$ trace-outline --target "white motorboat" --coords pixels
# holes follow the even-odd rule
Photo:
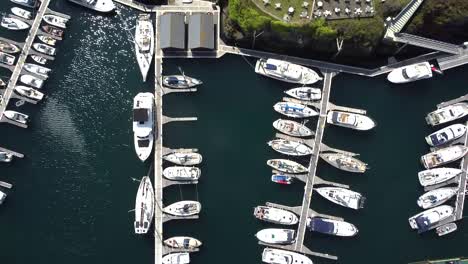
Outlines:
[[[42,100],[44,96],[44,94],[30,87],[19,85],[17,87],[16,85],[14,90],[17,94],[22,96],[33,100],[38,101]]]
[[[36,62],[42,65],[45,65],[47,63],[47,59],[44,58],[44,57],[37,55],[30,55],[31,58]]]
[[[437,207],[429,209],[414,216],[409,218],[409,223],[412,229],[417,229],[420,233],[428,230],[434,225],[449,217],[453,214],[454,210],[453,206],[446,205],[442,205]]]
[[[271,177],[271,181],[276,183],[284,185],[288,185],[292,183],[294,180],[294,178],[288,175],[274,174]]]
[[[46,44],[40,43],[34,43],[33,46],[33,48],[39,52],[40,52],[47,55],[54,56],[56,54],[56,50],[55,48],[50,46]]]
[[[40,1],[32,0],[12,0],[10,1],[16,4],[22,5],[30,8],[34,8],[38,6],[39,2]]]
[[[298,87],[300,88],[295,88],[285,91],[286,94],[292,97],[300,100],[311,101],[320,100],[321,98],[322,91],[318,88],[306,87]]]
[[[465,156],[468,151],[468,147],[463,146],[459,145],[450,146],[442,149],[437,150],[428,154],[422,156],[421,161],[425,168],[428,169],[432,168],[452,162],[457,160]]]
[[[461,103],[456,103],[436,110],[428,114],[425,119],[428,124],[433,126],[453,121],[460,118],[465,117],[468,113],[468,103],[466,102],[459,102]]]
[[[358,230],[355,225],[344,221],[334,220],[325,218],[313,217],[314,218],[309,217],[306,224],[309,230],[312,231],[330,235],[338,236],[347,237],[355,236],[358,232]]]
[[[450,143],[459,138],[463,136],[467,132],[467,128],[465,125],[461,124],[454,124],[433,133],[426,137],[425,138],[426,142],[431,146],[435,146],[435,147]]]
[[[345,155],[346,154],[336,153],[321,153],[320,156],[321,158],[331,165],[337,168],[345,171],[359,173],[363,173],[365,172],[367,168],[367,164],[353,157]]]
[[[202,81],[188,76],[182,75],[171,75],[167,76],[163,76],[163,85],[170,88],[181,89],[193,88],[194,87],[202,84],[203,82]]]
[[[300,254],[295,252],[284,250],[272,248],[266,248],[263,250],[262,257],[262,261],[266,263],[273,264],[313,264],[312,260],[305,255]]]
[[[2,89],[8,85],[0,78],[0,89]]]
[[[31,73],[33,73],[45,77],[43,78],[47,78],[49,73],[51,72],[51,69],[38,65],[30,63],[25,63],[24,66],[25,70]]]
[[[0,162],[4,162],[7,163],[12,161],[13,159],[13,155],[10,153],[2,151],[0,151]]]
[[[5,53],[14,54],[18,53],[22,50],[16,45],[3,40],[0,40],[0,51]]]
[[[316,72],[306,67],[299,65],[280,60],[272,59],[259,59],[256,63],[255,68],[255,72],[259,74],[279,80],[291,83],[304,84],[304,85],[316,83],[322,79]]]
[[[449,180],[455,177],[461,173],[462,173],[462,170],[453,168],[435,168],[433,169],[425,170],[418,173],[418,175],[419,181],[422,186],[428,186],[438,184]]]
[[[4,192],[0,191],[0,204],[4,204],[3,203],[5,200],[7,196]]]
[[[311,155],[313,150],[312,148],[302,143],[294,141],[291,141],[283,139],[274,139],[276,140],[272,140],[267,143],[272,149],[282,154],[293,156],[304,156]]]
[[[452,223],[454,222],[446,224],[445,224],[436,228],[436,232],[438,236],[443,236],[453,232],[457,230],[457,226],[456,223]]]
[[[43,20],[47,23],[54,26],[61,28],[66,28],[66,24],[68,21],[68,19],[58,16],[50,14],[47,14],[43,16]]]
[[[2,52],[0,52],[0,63],[2,63],[10,66],[14,65],[15,60],[15,56]]]
[[[133,111],[133,122],[134,142],[135,150],[140,160],[145,161],[149,157],[151,153],[153,148],[154,136],[153,128],[154,124],[154,97],[152,93],[140,93],[135,96],[134,100]]]
[[[201,205],[199,202],[195,201],[181,201],[172,204],[164,208],[163,211],[168,214],[176,216],[189,216],[199,214],[201,210]]]
[[[369,130],[375,127],[376,125],[375,121],[368,117],[364,115],[353,113],[337,111],[329,111],[327,115],[327,123],[335,125],[353,129],[358,130]]]
[[[31,75],[25,74],[20,76],[20,81],[25,84],[33,87],[39,89],[43,87],[44,81],[33,76]]]
[[[174,152],[163,156],[163,160],[164,159],[175,164],[185,166],[191,166],[200,164],[202,161],[202,156],[201,154],[192,152],[188,153],[178,152]]]
[[[114,11],[115,7],[115,6],[112,0],[69,0],[69,1],[77,4],[91,9],[99,12],[106,13]]]
[[[441,188],[429,191],[419,197],[417,201],[418,206],[424,209],[432,208],[433,207],[438,206],[444,203],[454,196],[457,193],[458,189],[457,187],[444,187],[446,188]]]
[[[297,224],[299,219],[298,219],[297,215],[289,211],[277,208],[265,206],[258,206],[254,208],[254,215],[257,219],[277,224],[289,225],[293,225]]]
[[[302,165],[296,162],[290,160],[282,159],[271,159],[267,161],[267,165],[279,171],[289,173],[295,173],[293,174],[300,173],[304,173],[308,172],[308,169]]]
[[[257,239],[262,242],[269,244],[290,244],[294,243],[295,239],[295,230],[289,229],[268,228],[266,229],[260,230],[256,235]]]
[[[194,249],[200,247],[203,243],[197,239],[191,237],[181,236],[175,236],[177,237],[172,237],[163,241],[164,244],[169,247],[173,248],[182,249]]]
[[[29,20],[33,18],[33,14],[30,12],[24,9],[17,7],[13,7],[12,9],[11,7],[11,12],[15,15],[22,18]]]
[[[433,76],[431,66],[428,62],[421,62],[423,63],[418,63],[395,69],[388,74],[387,78],[389,82],[396,83],[405,83],[412,82],[418,80],[430,78]]]
[[[155,205],[154,190],[149,177],[145,175],[141,180],[137,193],[136,197],[135,208],[135,215],[134,228],[136,234],[146,234],[153,220],[154,216]]]
[[[300,137],[305,137],[312,136],[313,134],[312,130],[305,126],[305,124],[302,124],[295,121],[282,119],[277,120],[273,122],[273,127],[279,131],[283,133],[291,136]]]
[[[173,166],[171,167],[165,168],[163,171],[163,176],[168,179],[170,180],[181,181],[195,181],[199,179],[201,174],[201,170],[199,168],[193,167]]]
[[[14,30],[24,30],[29,28],[31,26],[19,19],[11,17],[3,17],[1,22],[0,25],[5,28],[7,29]]]
[[[147,76],[152,60],[154,52],[154,32],[153,25],[150,19],[150,14],[140,14],[138,18],[136,23],[135,42],[135,48],[137,60],[139,67],[143,77],[143,81],[146,81]]]
[[[315,116],[319,115],[318,114],[318,112],[304,105],[296,103],[288,102],[279,102],[274,105],[274,110],[283,115],[295,118],[305,118]]]
[[[346,207],[354,209],[360,209],[364,207],[365,197],[359,193],[346,189],[338,187],[321,187],[315,189],[321,196],[330,201],[336,204]]]
[[[43,31],[47,33],[60,39],[62,39],[64,35],[64,30],[50,25],[43,25],[42,28]]]
[[[163,256],[162,260],[162,264],[186,264],[190,263],[190,259],[189,254],[190,253],[184,252],[180,253],[171,253],[164,256]]]
[[[16,122],[23,124],[26,124],[29,118],[29,116],[25,114],[10,110],[6,110],[5,112],[4,110],[4,116],[9,119]]]
[[[37,38],[42,42],[46,44],[51,46],[55,46],[57,42],[57,40],[49,36],[43,35],[38,35]]]

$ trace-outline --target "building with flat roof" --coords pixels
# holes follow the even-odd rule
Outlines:
[[[166,13],[160,16],[160,45],[161,49],[185,49],[185,15],[180,13]]]
[[[215,49],[215,26],[213,16],[213,14],[207,13],[194,13],[189,16],[188,27],[189,31],[188,36],[188,49],[206,49],[211,50]]]

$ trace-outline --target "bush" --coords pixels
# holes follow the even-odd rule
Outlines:
[[[261,29],[266,27],[270,22],[272,18],[262,15],[256,10],[250,7],[247,1],[243,0],[230,0],[228,9],[229,11],[229,17],[238,24],[243,31],[248,32]]]

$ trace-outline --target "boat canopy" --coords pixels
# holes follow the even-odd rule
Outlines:
[[[311,218],[309,224],[309,226],[310,230],[322,233],[331,234],[335,233],[334,232],[334,224],[330,222],[324,220],[320,218]]]
[[[134,121],[141,123],[148,121],[149,117],[148,113],[148,109],[141,108],[139,109],[134,109],[133,112],[133,117]]]
[[[273,64],[270,64],[266,63],[265,69],[270,70],[277,70],[277,66]]]
[[[430,226],[431,226],[431,222],[429,217],[423,216],[419,216],[421,217],[417,217],[415,220],[417,224],[419,232],[423,232],[429,230]]]

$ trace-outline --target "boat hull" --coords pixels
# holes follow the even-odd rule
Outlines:
[[[136,197],[135,208],[135,215],[134,228],[136,234],[146,234],[150,227],[154,217],[155,202],[154,197],[154,190],[149,177],[145,175],[141,180],[137,193]]]

